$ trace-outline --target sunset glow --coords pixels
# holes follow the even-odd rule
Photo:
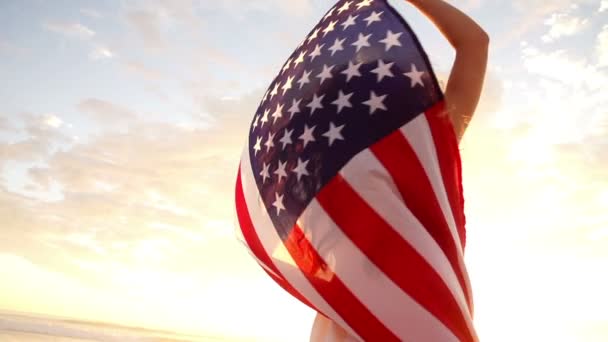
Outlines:
[[[265,274],[234,236],[234,188],[238,165],[250,121],[262,95],[282,63],[331,4],[322,0],[208,1],[62,1],[10,0],[0,3],[0,310],[25,312],[183,332],[238,341],[307,341],[315,313],[285,293]],[[491,37],[491,54],[483,100],[461,144],[467,220],[467,263],[473,288],[476,326],[483,341],[608,341],[608,92],[608,3],[604,0],[521,0],[507,1],[469,0],[451,2],[475,18]],[[435,27],[404,1],[390,1],[405,16],[419,36],[439,76],[446,80],[454,53]]]

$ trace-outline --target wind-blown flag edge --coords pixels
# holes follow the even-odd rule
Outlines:
[[[399,164],[382,156],[398,146],[421,161],[417,171],[432,175],[426,185],[437,198],[438,205],[443,213],[453,241],[449,258],[437,239],[423,229],[418,236],[406,236],[389,217],[396,212],[382,215],[383,206],[366,209],[377,216],[377,221],[386,225],[388,234],[396,234],[410,243],[411,257],[420,259],[420,267],[431,266],[428,275],[439,278],[433,283],[439,284],[435,290],[412,300],[401,287],[409,284],[394,285],[398,274],[386,278],[383,273],[396,265],[381,267],[383,261],[379,254],[365,255],[365,242],[348,232],[343,233],[336,221],[349,218],[336,217],[338,211],[332,203],[332,198],[323,198],[321,189],[319,199],[313,200],[302,215],[289,238],[283,239],[271,229],[264,229],[273,226],[267,208],[254,187],[256,183],[252,170],[249,147],[244,150],[238,174],[236,190],[237,214],[243,241],[266,272],[287,291],[307,305],[334,321],[358,339],[396,340],[404,338],[419,341],[473,341],[477,339],[472,323],[472,302],[469,283],[463,259],[464,237],[464,220],[460,156],[454,130],[444,113],[444,104],[442,96],[439,101],[399,129],[358,154],[347,163],[336,177],[324,186],[352,192],[351,198],[365,198],[365,186],[356,188],[356,173],[344,173],[364,154],[367,161],[380,161],[380,169],[396,180],[393,189],[403,196],[408,185],[399,183]],[[335,268],[335,249],[329,252],[323,249],[323,241],[315,241],[315,236],[321,228],[331,230],[332,234],[342,234],[338,240],[345,245],[343,255],[355,255],[372,270],[380,275],[376,281],[348,278],[352,275]],[[427,55],[412,29],[392,6],[386,2],[387,7],[399,19],[404,28],[410,32],[426,64],[434,86],[438,88],[438,83]],[[415,225],[424,228],[419,219],[405,207],[396,209],[398,217],[406,217]],[[323,272],[311,275],[311,264],[322,260]],[[378,295],[365,297],[364,292],[377,288],[386,295],[378,301]],[[397,314],[389,312],[399,301],[404,309]],[[434,296],[442,292],[446,297],[441,301],[435,301]],[[445,305],[452,306],[451,313],[441,313]],[[322,222],[316,219],[324,215],[327,219]],[[329,206],[332,213],[331,218],[326,210]],[[427,134],[423,137],[418,133],[425,130]],[[314,222],[313,230],[308,222]],[[359,170],[364,164],[353,168]]]

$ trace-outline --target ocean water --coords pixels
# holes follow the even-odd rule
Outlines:
[[[7,342],[92,342],[212,342],[225,342],[229,340],[219,338],[183,335],[168,332],[126,327],[101,323],[95,323],[55,318],[30,316],[24,314],[0,313],[0,342]]]

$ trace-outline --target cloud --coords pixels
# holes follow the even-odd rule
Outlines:
[[[510,2],[515,10],[520,13],[518,21],[511,27],[514,27],[495,39],[493,45],[497,48],[501,48],[509,45],[512,41],[520,39],[526,33],[543,23],[543,18],[553,13],[560,13],[575,8],[580,4],[586,4],[595,0],[515,0]]]
[[[51,153],[56,144],[67,143],[71,140],[59,129],[63,126],[63,120],[54,114],[40,115],[36,115],[29,113],[20,113],[17,120],[0,116],[0,130],[6,130],[16,134],[25,136],[17,140],[0,141],[0,171],[9,162],[29,162],[42,160]]]
[[[102,18],[103,16],[100,12],[94,9],[88,8],[83,8],[79,10],[81,11],[79,12],[86,16],[97,19]]]
[[[529,72],[539,78],[525,89],[519,99],[512,99],[517,105],[512,106],[525,113],[521,118],[539,128],[543,126],[542,136],[546,143],[556,144],[567,143],[581,143],[587,136],[595,134],[599,124],[603,121],[607,114],[605,109],[608,104],[608,99],[600,90],[608,81],[608,75],[583,59],[570,58],[564,51],[557,51],[545,53],[537,52],[525,52],[524,65]]]
[[[604,67],[608,66],[608,25],[604,25],[601,31],[597,37],[596,50],[598,58],[598,62],[599,66]]]
[[[548,161],[558,163],[561,171],[566,175],[570,171],[580,184],[585,184],[589,181],[600,181],[608,176],[603,170],[608,170],[608,154],[602,151],[607,150],[608,138],[608,98],[601,90],[608,82],[608,73],[584,57],[575,57],[563,50],[546,51],[527,45],[522,48],[522,65],[532,77],[527,83],[517,82],[510,82],[510,89],[504,102],[511,105],[503,108],[503,115],[510,118],[520,117],[519,126],[508,126],[514,140],[522,140],[519,147],[513,147],[513,155],[527,156],[525,162],[530,164]],[[599,164],[589,164],[592,159]],[[581,172],[589,172],[593,174],[582,175]],[[510,94],[518,94],[515,98]]]
[[[226,1],[204,3],[205,8],[220,8],[236,14],[237,13],[244,13],[252,11],[274,12],[278,9],[285,14],[297,17],[302,17],[310,15],[315,6],[311,0],[294,0],[290,1],[272,0],[268,1],[262,0],[245,1],[237,0],[224,0]],[[327,10],[331,5],[327,5]]]
[[[0,113],[0,131],[8,131],[12,129],[13,129],[13,127],[10,122],[8,116],[6,116]]]
[[[549,19],[545,20],[545,25],[549,26],[550,28],[549,32],[541,37],[544,42],[551,42],[561,37],[574,35],[584,29],[589,23],[589,19],[579,17],[566,13],[553,13]]]
[[[12,50],[12,45],[5,41],[0,38],[0,52],[3,52]]]
[[[293,16],[303,16],[310,15],[313,9],[313,5],[312,1],[308,0],[296,0],[287,2],[278,0],[269,1],[272,5],[277,7],[286,13]]]
[[[49,145],[44,141],[40,139],[26,139],[20,141],[0,144],[0,168],[8,161],[27,161],[39,159],[47,155],[51,150]]]
[[[474,120],[462,143],[466,207],[470,236],[476,240],[469,243],[475,248],[483,245],[495,246],[500,245],[535,251],[540,255],[554,254],[569,255],[597,254],[608,257],[603,248],[606,240],[597,238],[608,223],[605,198],[608,188],[608,156],[605,151],[608,145],[605,136],[589,135],[575,142],[559,144],[551,137],[554,123],[559,117],[542,116],[542,120],[528,124],[526,128],[516,127],[504,129],[477,125]],[[560,212],[555,215],[542,215],[558,208]],[[532,105],[527,115],[536,116]],[[584,113],[565,113],[573,115],[584,115]],[[495,252],[486,251],[488,257]],[[500,185],[505,180],[509,186]]]
[[[58,21],[56,22],[47,22],[44,26],[47,30],[67,36],[72,38],[76,38],[84,40],[88,40],[94,37],[96,33],[92,30],[85,26],[79,23],[64,22]]]
[[[28,50],[24,48],[19,46],[12,42],[5,40],[4,41],[2,37],[0,37],[0,53],[16,54],[20,54],[25,52]]]
[[[30,138],[35,138],[40,139],[49,144],[56,142],[63,142],[67,141],[67,138],[60,129],[64,124],[62,119],[54,114],[37,115],[29,113],[21,113],[20,115],[25,134]]]
[[[115,53],[107,47],[100,45],[98,45],[94,47],[94,49],[89,53],[89,57],[93,60],[97,60],[110,59],[115,57]]]
[[[199,30],[203,27],[200,25],[204,22],[198,14],[199,2],[191,0],[178,1],[168,0],[158,0],[155,4],[157,10],[166,18],[171,18],[173,21],[187,23],[190,27],[191,30]]]
[[[67,271],[97,281],[98,268],[93,267],[109,261],[128,267],[150,266],[192,272],[201,267],[219,272],[232,263],[234,250],[217,248],[209,244],[219,241],[232,241],[233,195],[228,189],[233,189],[241,151],[246,139],[247,128],[259,97],[257,93],[229,101],[205,99],[205,108],[213,113],[215,120],[212,128],[183,127],[179,125],[132,120],[124,131],[106,131],[83,142],[52,151],[44,150],[44,165],[28,167],[26,181],[41,190],[57,187],[62,194],[49,202],[26,194],[12,193],[0,186],[0,220],[7,228],[4,232],[7,239],[0,240],[0,250],[24,256],[35,264],[65,272],[68,267],[80,268],[73,260],[93,265],[87,270]],[[79,104],[78,109],[103,121],[137,117],[135,113],[122,106],[98,99],[86,99]],[[40,118],[49,128],[58,124],[52,115]],[[36,150],[48,145],[42,141],[37,141]],[[0,161],[15,157],[0,153]],[[226,260],[220,268],[214,260]],[[31,157],[32,153],[24,150],[20,152]],[[20,243],[9,243],[18,236]]]
[[[478,9],[482,4],[482,0],[466,0],[462,7],[463,8],[468,11]]]
[[[522,53],[523,68],[530,77],[505,79],[505,89],[499,112],[514,121],[512,125],[496,127],[474,119],[462,143],[465,201],[467,220],[467,263],[476,295],[476,314],[482,319],[478,323],[482,340],[510,340],[518,338],[502,334],[499,326],[482,318],[519,312],[517,305],[500,299],[500,293],[507,289],[523,302],[531,298],[534,302],[549,303],[557,296],[579,286],[580,282],[595,284],[584,296],[564,304],[576,312],[585,312],[585,317],[559,314],[545,322],[564,322],[556,332],[556,340],[581,340],[582,333],[578,332],[564,339],[564,330],[572,328],[575,321],[606,321],[605,303],[597,303],[597,296],[608,283],[608,278],[595,272],[595,267],[606,264],[608,257],[605,248],[608,238],[605,228],[608,224],[608,125],[608,97],[600,90],[606,82],[606,75],[590,60],[572,56],[566,51],[545,51],[530,47]],[[526,327],[524,323],[546,312],[534,309],[517,319],[522,327],[519,332],[536,332],[540,341],[547,338],[536,322]],[[542,268],[548,278],[530,289],[528,285],[518,287],[519,280],[532,278]],[[559,282],[565,269],[570,274],[577,274],[576,282]],[[556,284],[550,294],[542,292],[548,284]],[[595,73],[597,80],[586,80]],[[506,76],[518,76],[511,71]],[[519,125],[514,117],[521,118]]]
[[[151,81],[157,81],[166,77],[159,71],[155,69],[151,68],[140,62],[134,61],[128,61],[123,64],[126,69],[130,72],[139,76],[140,76],[146,80]]]
[[[605,85],[608,80],[608,75],[598,70],[597,66],[589,63],[586,59],[571,57],[566,50],[558,50],[547,52],[542,51],[532,46],[528,46],[523,49],[522,57],[523,61],[523,65],[529,72],[573,86],[586,86],[592,89],[599,89]]]
[[[49,114],[45,116],[44,115],[43,122],[50,127],[54,128],[58,128],[62,126],[63,125],[63,121],[60,118],[53,114]]]
[[[48,169],[44,167],[39,167],[33,166],[35,167],[30,167],[27,171],[27,175],[31,180],[33,185],[35,183],[35,188],[44,191],[49,191],[53,183],[52,179],[48,173]]]
[[[525,81],[505,80],[505,89],[498,107],[497,122],[501,125],[491,125],[478,118],[473,120],[461,146],[465,157],[464,165],[467,175],[468,193],[476,194],[469,201],[471,212],[478,216],[523,218],[527,225],[534,224],[537,233],[541,227],[560,226],[554,233],[544,236],[556,249],[564,235],[573,234],[574,227],[586,226],[590,233],[599,227],[593,220],[608,221],[605,211],[597,201],[583,207],[589,212],[582,214],[564,211],[560,216],[563,222],[553,222],[551,218],[534,217],[533,211],[542,212],[544,206],[558,208],[582,208],[580,204],[599,197],[608,189],[608,153],[608,111],[608,98],[600,90],[608,81],[608,75],[584,58],[571,57],[565,50],[545,51],[527,45],[522,52],[522,65],[531,78]],[[501,179],[509,179],[510,189],[502,188],[496,182]],[[478,196],[492,198],[492,207],[486,206]],[[522,201],[534,194],[528,203],[516,203],[512,200]],[[499,213],[496,208],[510,211],[506,213]],[[513,221],[510,226],[525,225]],[[589,218],[589,222],[583,223],[581,217]],[[490,188],[493,194],[482,194]],[[550,234],[544,230],[539,235]]]
[[[103,100],[94,98],[89,98],[78,103],[77,108],[81,111],[90,115],[91,118],[95,120],[97,124],[104,125],[124,125],[133,121],[137,118],[137,114],[126,107]]]
[[[158,50],[164,48],[166,44],[162,36],[160,26],[160,15],[155,11],[144,9],[140,9],[138,10],[134,10],[127,13],[127,20],[136,30],[139,35],[142,39],[146,47],[153,50]]]
[[[600,12],[600,13],[605,11],[608,10],[608,0],[602,0],[600,4],[600,9],[599,7],[598,12]]]

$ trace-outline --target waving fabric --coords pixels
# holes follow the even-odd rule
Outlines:
[[[453,128],[445,114],[443,96],[424,50],[407,23],[385,0],[339,1],[321,20],[289,58],[270,85],[253,118],[236,181],[236,208],[242,241],[266,273],[288,292],[344,329],[356,339],[368,341],[477,341],[472,321],[472,303],[471,290],[463,257],[465,230],[459,150]]]

